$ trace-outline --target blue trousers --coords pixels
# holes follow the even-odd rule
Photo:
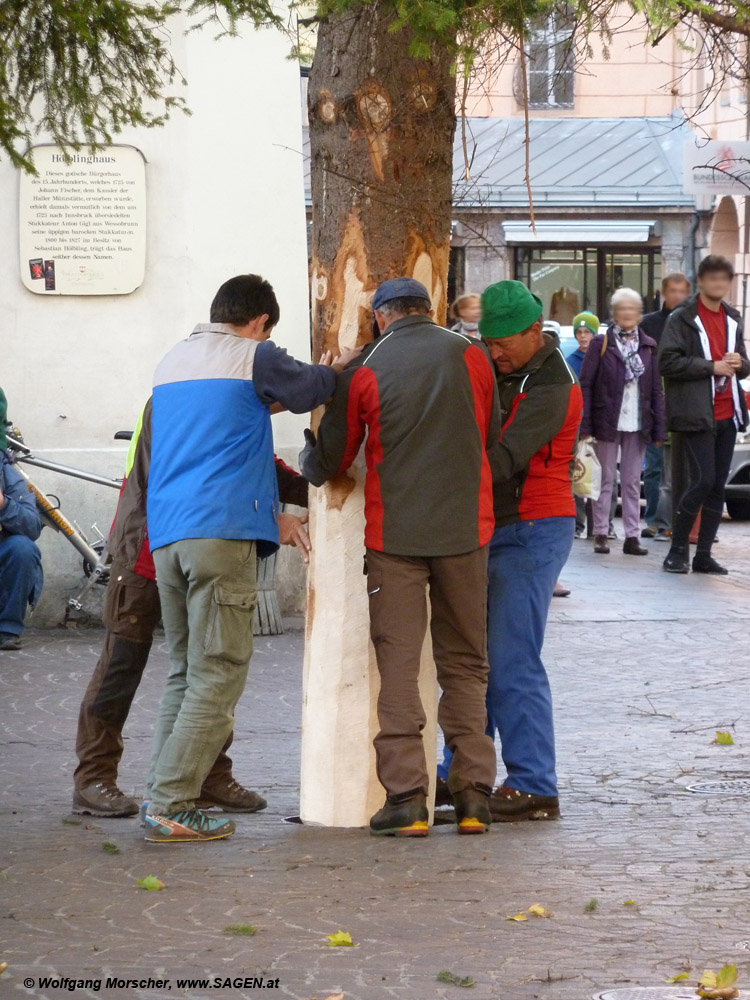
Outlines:
[[[670,527],[657,522],[657,514],[659,506],[660,491],[662,478],[663,449],[652,444],[646,446],[644,475],[643,476],[644,490],[646,505],[644,517],[647,524],[660,528]]]
[[[36,603],[41,592],[43,579],[40,550],[32,540],[24,535],[0,532],[0,631],[20,635],[23,631],[27,605]]]
[[[541,655],[548,613],[555,584],[570,553],[576,520],[572,517],[553,517],[503,526],[495,530],[489,553],[488,625],[488,652],[490,672],[487,696],[488,734],[500,736],[502,757],[507,771],[506,784],[522,792],[545,796],[557,796],[553,713],[550,686]],[[439,777],[446,777],[451,754],[447,751],[438,769]]]

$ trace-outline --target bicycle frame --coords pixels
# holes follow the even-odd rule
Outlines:
[[[54,507],[48,498],[33,482],[25,470],[21,467],[21,463],[43,468],[76,478],[119,490],[122,484],[121,480],[103,477],[96,474],[36,457],[27,446],[8,434],[9,448],[16,453],[15,467],[26,482],[29,490],[35,498],[42,522],[65,537],[84,559],[84,573],[87,563],[90,568],[87,581],[79,593],[68,600],[68,609],[82,611],[82,598],[93,585],[107,582],[109,574],[107,541],[100,532],[100,549],[95,548],[77,526],[69,521],[59,508]]]

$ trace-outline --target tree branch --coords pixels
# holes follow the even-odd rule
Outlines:
[[[739,34],[750,38],[750,21],[742,20],[738,17],[709,10],[703,5],[694,7],[684,3],[679,3],[680,8],[687,14],[695,16],[705,23],[725,32]]]

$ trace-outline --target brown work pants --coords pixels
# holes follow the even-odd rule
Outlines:
[[[428,793],[428,779],[422,733],[426,719],[418,688],[421,654],[427,627],[426,591],[429,587],[433,652],[441,694],[437,719],[453,756],[448,783],[452,793],[477,786],[491,789],[496,775],[496,755],[493,741],[486,733],[486,697],[489,669],[486,652],[487,582],[488,551],[485,547],[463,555],[440,557],[402,557],[367,549],[367,576],[371,629],[381,681],[378,708],[380,730],[374,741],[379,779],[389,794],[398,795],[417,790]]]
[[[80,706],[76,739],[76,751],[79,762],[74,774],[74,783],[78,790],[99,782],[116,784],[123,747],[122,732],[148,660],[154,632],[161,615],[159,596],[156,583],[113,562],[106,594],[103,617],[106,628],[103,649]],[[233,738],[231,733],[204,784],[213,786],[216,781],[231,777],[232,760],[226,755]]]

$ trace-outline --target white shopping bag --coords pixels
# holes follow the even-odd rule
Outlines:
[[[598,499],[601,491],[601,466],[595,452],[592,439],[579,441],[574,458],[574,465],[572,481],[573,492],[578,496],[594,501]]]

